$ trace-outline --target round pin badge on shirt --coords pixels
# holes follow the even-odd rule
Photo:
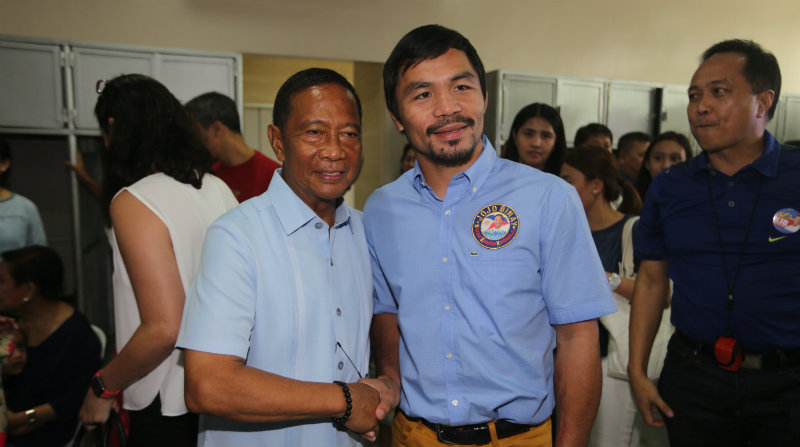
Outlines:
[[[792,208],[784,208],[775,213],[772,220],[774,228],[781,233],[786,234],[792,234],[797,232],[800,227],[800,213],[796,210]]]
[[[503,204],[492,204],[484,207],[479,210],[474,217],[472,226],[473,230],[473,236],[478,243],[482,246],[489,249],[496,249],[501,248],[509,244],[516,236],[519,225],[519,220],[515,210],[508,206]]]

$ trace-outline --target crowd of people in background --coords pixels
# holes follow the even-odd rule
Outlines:
[[[349,445],[387,442],[380,434],[381,421],[392,421],[392,445],[679,445],[727,443],[783,443],[797,440],[800,344],[797,306],[800,214],[797,149],[777,142],[765,129],[781,92],[777,59],[753,42],[731,39],[707,50],[689,88],[689,121],[699,152],[683,133],[631,131],[615,141],[611,130],[599,122],[581,126],[569,146],[559,109],[537,102],[520,109],[499,152],[482,133],[487,93],[484,67],[473,45],[457,31],[431,24],[411,31],[392,50],[383,71],[386,106],[397,129],[406,136],[397,180],[376,190],[361,213],[342,200],[361,169],[362,104],[351,82],[330,69],[306,69],[290,77],[278,91],[268,137],[280,164],[245,144],[235,101],[216,92],[205,93],[182,105],[162,84],[144,75],[123,75],[104,81],[94,110],[103,138],[103,178],[89,177],[80,158],[68,165],[105,208],[113,267],[115,355],[106,365],[96,328],[63,297],[64,266],[48,243],[36,204],[11,190],[12,150],[0,139],[0,336],[14,341],[16,353],[3,362],[9,445],[67,445],[80,424],[90,430],[104,426],[113,412],[127,411],[127,445]]]

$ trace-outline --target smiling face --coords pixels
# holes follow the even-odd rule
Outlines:
[[[402,73],[397,83],[396,96],[398,104],[398,116],[392,116],[398,130],[404,132],[418,153],[420,158],[441,166],[460,166],[470,164],[479,156],[482,149],[481,139],[486,105],[485,98],[481,92],[480,81],[463,51],[451,49],[435,59],[423,60]]]
[[[290,115],[283,131],[274,125],[268,126],[269,138],[277,157],[283,162],[282,177],[294,192],[323,219],[328,220],[338,201],[357,177],[361,162],[361,131],[360,120],[355,99],[347,89],[340,85],[331,83],[309,87],[293,95],[291,99]]]
[[[543,118],[538,117],[534,117],[525,122],[514,135],[515,143],[519,156],[519,162],[543,171],[547,161],[555,145],[556,138],[554,129],[550,123]]]
[[[752,92],[752,87],[745,77],[743,72],[746,62],[746,57],[738,53],[718,53],[703,62],[693,76],[689,90],[689,103],[687,110],[691,131],[704,151],[711,153],[718,152],[761,137],[766,123],[766,115],[771,104],[774,93],[770,90],[756,94]]]
[[[686,155],[683,147],[675,141],[669,140],[662,140],[654,145],[647,159],[644,164],[648,170],[652,178],[665,169],[673,165],[686,160]]]

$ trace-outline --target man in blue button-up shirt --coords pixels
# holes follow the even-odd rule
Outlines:
[[[459,33],[439,26],[424,26],[409,33],[398,44],[384,67],[384,82],[387,105],[398,129],[404,132],[417,153],[416,167],[372,195],[365,206],[365,228],[372,256],[375,299],[373,338],[379,372],[387,385],[381,396],[388,405],[400,403],[393,430],[394,445],[483,444],[551,445],[550,417],[555,403],[559,404],[558,444],[585,444],[598,405],[601,378],[596,317],[615,311],[609,288],[575,190],[562,180],[529,167],[500,158],[482,132],[487,99],[483,66],[473,46]]]
[[[800,222],[800,152],[780,144],[764,129],[774,113],[780,93],[781,76],[776,58],[753,42],[734,40],[717,43],[706,51],[689,87],[688,120],[703,153],[688,162],[670,167],[655,178],[648,192],[639,226],[636,254],[641,261],[632,304],[629,374],[639,407],[650,425],[667,426],[671,445],[791,445],[800,438],[800,238],[797,234]],[[672,320],[677,332],[671,340],[658,388],[646,377],[647,360],[662,308],[668,303],[668,277],[673,279]]]

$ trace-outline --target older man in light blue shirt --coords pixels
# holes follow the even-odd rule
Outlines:
[[[292,76],[281,88],[276,99],[275,124],[269,127],[271,144],[284,164],[275,174],[267,192],[244,203],[222,216],[208,230],[196,282],[186,303],[177,345],[186,351],[186,399],[189,410],[201,413],[199,443],[203,445],[241,445],[344,446],[355,445],[361,433],[373,440],[379,392],[364,383],[355,383],[368,371],[369,351],[368,331],[372,313],[370,262],[360,213],[346,205],[340,198],[356,177],[361,159],[360,105],[351,84],[331,70],[309,69]]]

